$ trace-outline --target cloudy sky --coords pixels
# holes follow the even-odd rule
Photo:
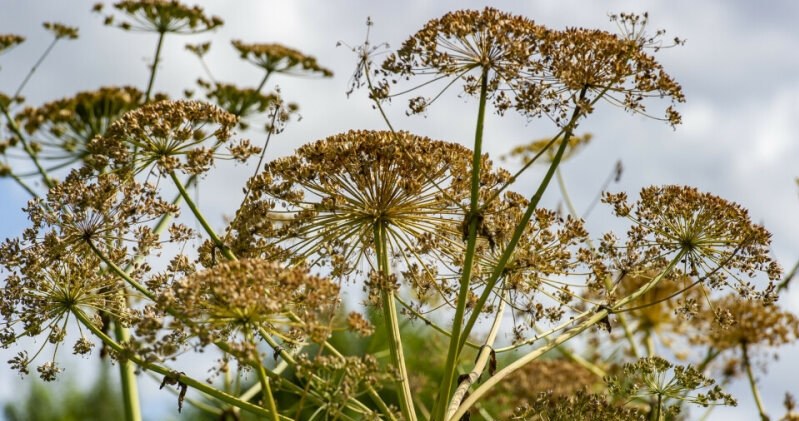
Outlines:
[[[358,1],[327,1],[217,0],[198,3],[226,20],[225,26],[212,34],[168,37],[155,89],[177,96],[203,74],[195,58],[183,49],[187,42],[215,41],[208,60],[217,79],[245,86],[256,86],[260,75],[254,67],[238,60],[228,42],[233,38],[249,42],[279,42],[312,55],[336,73],[334,79],[275,78],[286,99],[300,103],[302,120],[289,126],[270,150],[271,157],[289,154],[297,145],[354,128],[384,129],[384,125],[360,91],[348,99],[344,94],[355,65],[355,55],[345,47],[335,47],[338,41],[355,46],[364,40],[366,18],[373,18],[372,43],[386,42],[394,48],[427,21],[455,8],[481,8],[488,5],[529,17],[552,28],[575,26],[615,30],[608,13],[649,11],[652,30],[665,27],[667,34],[688,40],[684,47],[660,51],[658,58],[669,73],[682,84],[688,101],[680,108],[685,123],[674,130],[662,123],[603,105],[580,128],[595,135],[592,144],[563,168],[578,209],[587,206],[616,160],[624,162],[624,179],[612,189],[627,191],[633,198],[641,187],[654,184],[688,184],[737,202],[750,210],[753,220],[764,224],[773,234],[774,256],[787,268],[799,257],[799,194],[793,179],[799,175],[799,54],[795,53],[799,40],[799,2],[788,0],[758,2],[742,0],[668,1],[519,0],[500,2],[407,0],[400,2]],[[81,39],[61,42],[39,69],[23,93],[31,105],[103,86],[129,84],[144,89],[156,39],[153,34],[127,33],[103,26],[99,16],[89,13],[91,2],[47,0],[0,0],[0,32],[25,35],[27,42],[0,57],[0,91],[12,93],[49,42],[51,36],[41,28],[41,21],[57,21],[80,27]],[[406,117],[400,100],[389,109],[394,126],[437,139],[469,144],[474,130],[475,101],[450,95],[430,110],[426,117]],[[495,157],[517,145],[554,133],[550,123],[513,117],[488,119],[486,150]],[[243,181],[253,168],[224,168],[225,176],[207,178],[200,194],[203,208],[221,227],[223,215],[231,215],[231,183]],[[780,415],[782,394],[793,387],[799,366],[794,358],[783,358],[771,364],[761,389],[772,416]],[[0,179],[0,238],[18,235],[27,224],[21,209],[27,199],[26,193],[9,181]],[[710,419],[753,420],[756,412],[744,383],[730,386],[742,404],[736,409],[716,409]],[[22,383],[8,370],[0,372],[0,400],[8,398]],[[799,287],[795,287],[780,301],[783,306],[799,312]],[[516,188],[523,192],[533,188],[535,171]],[[598,237],[606,223],[594,220],[588,222]],[[555,206],[559,198],[553,188],[547,200]],[[799,346],[784,348],[782,355],[799,352]]]

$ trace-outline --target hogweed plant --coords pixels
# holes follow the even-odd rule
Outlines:
[[[664,41],[664,32],[647,33],[647,15],[613,15],[620,33],[577,28],[558,30],[492,8],[451,12],[429,22],[379,63],[373,61],[386,45],[354,47],[358,62],[351,86],[364,89],[386,125],[385,130],[353,130],[304,144],[292,155],[264,162],[270,139],[290,123],[299,106],[283,102],[279,92],[265,90],[272,77],[330,77],[333,73],[311,56],[281,44],[231,41],[235,53],[264,72],[254,89],[216,80],[206,59],[211,43],[188,44],[209,80],[197,81],[205,100],[194,100],[195,88],[186,87],[184,99],[154,92],[164,39],[215,30],[223,20],[174,0],[116,2],[104,23],[126,30],[159,34],[145,87],[102,87],[34,107],[20,95],[36,64],[14,94],[0,94],[3,125],[0,172],[32,195],[25,210],[31,223],[19,238],[6,239],[0,247],[3,280],[0,301],[2,347],[18,350],[8,364],[23,376],[35,371],[45,381],[55,381],[65,369],[64,356],[96,354],[118,365],[127,421],[141,420],[140,377],[149,373],[178,394],[177,411],[187,403],[217,419],[340,419],[435,420],[498,419],[683,420],[689,407],[737,404],[722,388],[735,376],[747,377],[762,420],[769,418],[759,394],[755,357],[799,337],[799,318],[776,304],[789,282],[769,253],[770,234],[735,203],[687,186],[646,186],[632,202],[624,192],[601,194],[601,201],[630,226],[626,233],[589,234],[569,198],[559,164],[590,145],[591,135],[577,135],[579,125],[604,103],[677,126],[681,120],[675,106],[685,101],[681,87],[654,58],[658,50],[683,43]],[[385,109],[405,97],[408,115],[424,113],[452,89],[477,100],[472,148],[395,129]],[[245,193],[224,230],[217,231],[189,190],[214,174],[219,159],[247,163],[258,157],[254,175],[241,186]],[[496,166],[483,150],[488,137],[484,123],[489,110],[549,121],[556,135],[510,151],[522,161],[514,173]],[[547,168],[530,197],[513,191],[515,181],[535,164]],[[555,179],[569,212],[542,208],[540,199]],[[215,356],[203,373],[181,371],[202,353]],[[56,40],[77,37],[77,29],[48,22]],[[0,51],[19,45],[23,36],[0,35]],[[242,137],[246,131],[264,140],[255,142]],[[792,420],[793,399],[785,401]],[[622,175],[619,164],[609,180]]]

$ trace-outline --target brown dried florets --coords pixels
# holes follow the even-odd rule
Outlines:
[[[767,302],[774,301],[774,282],[781,274],[780,266],[769,256],[770,233],[763,227],[752,223],[746,210],[739,205],[690,187],[676,186],[652,186],[641,190],[640,200],[631,205],[627,203],[625,194],[605,194],[603,201],[614,206],[615,215],[630,219],[634,224],[628,232],[628,239],[623,256],[616,254],[616,247],[608,243],[601,248],[616,261],[624,259],[621,270],[634,270],[634,266],[673,258],[679,254],[683,255],[680,262],[683,273],[699,279],[703,284],[713,288],[730,287],[743,297],[757,296]],[[768,277],[770,286],[756,293],[753,285],[746,278],[754,278],[758,272],[764,272]]]
[[[92,165],[99,169],[109,164],[115,168],[131,168],[138,173],[153,166],[163,173],[169,173],[178,170],[191,174],[198,174],[208,171],[213,164],[215,157],[222,156],[215,150],[229,141],[237,121],[237,117],[213,105],[196,101],[162,101],[149,104],[124,115],[112,124],[103,136],[92,141],[89,146],[89,150],[92,155]],[[244,140],[227,148],[249,150],[244,155],[238,154],[233,157],[242,161],[261,150],[251,147],[248,141]]]
[[[37,261],[57,261],[67,256],[95,256],[96,250],[102,250],[106,256],[119,262],[127,256],[134,246],[137,254],[144,256],[151,250],[160,246],[158,236],[145,224],[164,215],[177,213],[178,206],[161,201],[152,185],[136,183],[129,177],[115,173],[107,173],[92,177],[74,170],[64,181],[51,188],[45,200],[31,201],[26,210],[33,225],[24,232],[25,247],[32,246],[38,248],[25,264],[32,264]]]
[[[429,259],[439,261],[446,250],[463,246],[458,225],[463,219],[463,207],[468,201],[468,184],[472,153],[460,145],[432,140],[405,132],[371,131],[351,131],[302,146],[294,155],[268,163],[264,172],[249,181],[250,194],[231,226],[234,252],[243,255],[279,256],[282,248],[285,257],[314,264],[331,265],[334,275],[344,275],[359,267],[364,257],[373,258],[375,229],[380,225],[386,228],[388,257],[402,266],[417,264],[424,268],[429,267]],[[486,186],[496,186],[500,177],[491,170],[489,161],[484,159],[482,172]]]
[[[88,154],[87,145],[94,137],[103,135],[111,123],[127,112],[137,108],[143,103],[143,93],[134,87],[104,87],[97,90],[80,92],[74,96],[49,102],[39,107],[28,107],[15,116],[21,126],[32,138],[30,142],[31,148],[42,159],[52,162],[56,162],[59,167],[84,159]]]
[[[735,349],[743,345],[752,346],[774,347],[795,342],[799,337],[799,318],[792,313],[781,309],[775,305],[765,306],[760,302],[748,300],[742,300],[734,295],[729,295],[711,303],[712,310],[707,311],[704,317],[698,317],[694,319],[697,326],[694,342],[710,345],[719,350]],[[729,317],[728,323],[720,324],[719,319],[715,314],[723,310]]]
[[[60,23],[48,22],[43,23],[43,27],[54,34],[57,39],[67,38],[68,39],[78,39],[78,27],[73,27],[67,26]]]
[[[429,76],[433,81],[448,77],[463,78],[465,92],[470,95],[479,95],[484,78],[487,92],[499,114],[512,108],[529,117],[547,115],[559,125],[565,124],[570,110],[579,106],[583,114],[591,113],[595,101],[602,97],[633,112],[645,112],[642,101],[647,97],[669,97],[674,102],[684,102],[680,87],[645,50],[654,44],[661,32],[652,38],[643,37],[641,28],[620,36],[603,31],[571,28],[563,31],[550,30],[524,17],[505,13],[488,7],[481,11],[470,10],[451,12],[438,19],[431,20],[383,63],[382,70],[386,76],[395,75],[409,79],[413,76]],[[431,99],[417,97],[410,99],[410,113],[420,113],[438,97],[440,92]],[[680,123],[680,115],[670,106],[666,111],[666,120],[673,124]],[[621,21],[635,20],[639,26],[646,26],[633,15],[622,15]],[[388,96],[389,81],[384,81],[379,90],[384,97]]]
[[[279,44],[255,43],[245,43],[239,40],[233,40],[232,44],[239,53],[242,59],[246,60],[259,67],[263,68],[267,73],[300,74],[317,74],[324,77],[332,77],[332,71],[318,64],[316,58],[306,55],[299,51]]]
[[[15,46],[20,44],[25,41],[25,37],[13,34],[0,34],[0,53]]]
[[[245,131],[250,125],[248,118],[267,117],[263,127],[267,132],[277,131],[290,119],[291,115],[297,112],[298,106],[293,103],[285,104],[278,91],[265,94],[253,88],[242,88],[232,84],[220,83],[211,84],[203,81],[198,81],[199,85],[206,90],[206,97],[228,112],[239,117],[239,127]],[[261,118],[259,122],[265,120]]]
[[[423,28],[403,43],[402,47],[383,62],[382,69],[388,74],[394,74],[408,79],[412,76],[430,75],[434,78],[449,77],[462,78],[464,82],[464,91],[470,95],[479,95],[482,80],[481,73],[487,78],[488,90],[498,111],[502,113],[512,105],[505,91],[516,83],[524,70],[537,54],[538,44],[548,36],[549,31],[526,18],[502,12],[496,9],[488,7],[481,11],[469,10],[450,12],[440,18],[429,21]],[[422,112],[430,102],[422,97],[411,99],[411,113]]]
[[[271,261],[259,259],[243,259],[218,264],[212,268],[197,272],[172,283],[171,287],[163,290],[158,299],[160,309],[168,309],[181,315],[181,319],[174,322],[173,327],[186,329],[190,333],[198,337],[202,345],[219,341],[226,341],[235,349],[252,353],[253,338],[257,336],[276,335],[290,342],[308,338],[317,342],[326,340],[329,333],[328,320],[338,303],[339,287],[327,278],[310,275],[304,267],[287,268]],[[296,337],[296,332],[302,332],[304,337]]]
[[[125,0],[114,4],[115,8],[127,14],[132,19],[115,25],[125,30],[131,30],[162,33],[194,34],[209,31],[223,24],[222,19],[216,16],[207,16],[202,8],[198,6],[189,7],[176,0]],[[105,22],[108,26],[114,24],[114,16],[108,15]],[[99,13],[102,9],[102,4],[96,5],[93,10]]]
[[[37,259],[41,246],[13,252],[6,243],[2,248],[0,263],[8,273],[0,292],[0,346],[5,348],[18,342],[17,346],[29,346],[30,342],[19,341],[25,337],[36,338],[43,337],[29,359],[25,350],[8,363],[22,374],[27,374],[29,365],[49,344],[54,349],[47,354],[50,359],[37,368],[42,380],[53,381],[61,370],[56,363],[57,352],[70,331],[83,333],[73,314],[79,312],[88,319],[100,324],[100,310],[112,315],[119,320],[126,320],[128,313],[123,287],[118,279],[100,271],[100,261],[97,257],[66,255],[59,260]],[[94,344],[82,336],[73,346],[74,353],[83,354],[90,352]]]
[[[542,359],[531,362],[515,372],[497,386],[486,398],[486,405],[490,407],[495,406],[500,411],[494,414],[498,419],[509,419],[515,409],[525,402],[533,402],[544,394],[550,399],[563,398],[585,390],[589,390],[602,381],[587,369],[574,362],[562,359],[556,359],[546,360]]]

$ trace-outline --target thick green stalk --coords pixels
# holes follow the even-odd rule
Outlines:
[[[523,216],[517,225],[512,237],[486,283],[484,290],[474,307],[467,323],[463,330],[463,335],[460,339],[458,351],[462,348],[464,340],[469,334],[473,328],[480,313],[497,282],[503,273],[506,266],[542,197],[557,168],[566,149],[574,127],[581,113],[578,107],[574,112],[571,119],[568,123],[559,147],[548,170],[534,195],[533,195]]]
[[[115,351],[125,356],[127,360],[132,362],[144,369],[172,378],[207,395],[229,404],[247,411],[259,416],[267,417],[272,415],[269,411],[256,405],[243,401],[236,397],[221,391],[203,381],[198,380],[157,364],[145,360],[136,355],[131,355],[123,346],[112,339],[101,330],[79,310],[72,311],[80,322],[99,338],[108,346]],[[280,416],[282,420],[290,420],[288,417]]]
[[[154,60],[151,69],[151,71],[145,95],[145,103],[148,103],[150,101],[158,64],[159,64],[161,51],[166,32],[159,32],[159,36],[155,52]]]
[[[462,346],[469,332],[462,333],[462,322],[464,317],[467,300],[470,290],[471,274],[476,248],[479,201],[480,173],[481,166],[483,133],[487,98],[488,69],[483,69],[481,77],[481,86],[478,112],[473,149],[469,212],[464,222],[468,224],[467,247],[465,252],[463,269],[453,322],[451,336],[443,376],[441,380],[438,396],[434,405],[432,419],[444,419],[450,397],[452,392],[457,362]]]
[[[765,421],[770,420],[765,410],[759,390],[757,387],[756,382],[751,366],[751,362],[748,353],[748,348],[746,343],[742,343],[741,346],[743,357],[743,362],[752,394],[756,404],[761,419]]]
[[[261,385],[263,393],[262,394],[267,408],[271,414],[270,421],[279,421],[279,416],[278,412],[271,388],[269,379],[262,364],[256,370],[258,375],[259,381]]]
[[[141,421],[142,419],[137,383],[135,372],[135,365],[129,361],[118,361],[122,391],[125,417],[126,421]],[[114,331],[116,339],[119,343],[124,343],[130,340],[130,335],[129,330],[120,325],[118,321],[114,321]]]
[[[390,355],[394,366],[398,373],[399,378],[397,382],[399,403],[403,418],[407,421],[416,421],[416,415],[412,397],[399,328],[398,315],[393,291],[390,285],[381,285],[381,295],[385,327],[388,337]],[[388,262],[386,227],[382,221],[377,221],[374,226],[374,239],[378,262],[378,268],[384,280],[388,280],[390,276],[390,268]]]
[[[225,246],[223,242],[210,225],[198,207],[194,202],[173,170],[169,174],[174,184],[175,184],[184,200],[198,221],[210,237],[214,244],[223,254],[228,260],[237,260],[236,257],[229,248]]]

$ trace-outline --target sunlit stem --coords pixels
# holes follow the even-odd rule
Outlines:
[[[457,421],[480,399],[490,390],[506,377],[525,365],[572,338],[580,334],[590,327],[604,320],[612,313],[626,304],[637,299],[653,288],[658,283],[669,273],[673,270],[685,254],[686,250],[681,250],[670,262],[665,269],[650,281],[631,294],[625,297],[610,307],[601,307],[589,318],[563,333],[547,344],[523,356],[505,367],[486,380],[466,398],[453,416],[449,417],[449,421]]]
[[[447,413],[445,419],[449,419],[451,415],[455,413],[472,385],[476,383],[483,372],[492,355],[493,350],[493,346],[503,318],[505,310],[505,301],[500,299],[500,303],[487,337],[477,356],[473,369],[463,381],[458,385],[448,406]]]
[[[145,103],[149,102],[151,98],[152,90],[154,83],[160,58],[161,51],[166,32],[159,32],[159,35],[155,52],[153,63],[151,67],[151,71],[145,95]]]
[[[120,277],[136,290],[152,301],[156,301],[156,296],[143,285],[134,279],[125,271],[109,259],[107,255],[97,248],[97,246],[91,241],[86,241],[92,250],[111,270],[115,274]]]
[[[752,394],[758,410],[761,419],[765,421],[770,420],[765,410],[759,390],[756,384],[756,380],[752,371],[751,362],[748,352],[748,348],[746,343],[741,343],[741,347],[743,358],[743,363],[747,376]]]
[[[191,198],[184,186],[177,176],[174,171],[169,173],[171,179],[178,189],[183,199],[189,207],[196,218],[211,239],[214,244],[228,260],[238,260],[232,252],[222,241],[215,231],[210,225],[198,207]]]
[[[400,333],[398,315],[392,285],[381,285],[381,298],[385,327],[388,338],[390,355],[398,375],[397,385],[398,389],[398,398],[403,418],[408,421],[416,421],[416,416],[405,360]],[[390,270],[388,259],[386,228],[383,221],[377,221],[374,226],[374,239],[378,262],[378,268],[384,281],[388,281],[390,277]]]
[[[80,310],[74,310],[73,312],[80,322],[109,347],[129,361],[134,363],[143,369],[152,371],[159,374],[173,378],[180,382],[209,396],[262,417],[271,417],[272,413],[265,409],[245,401],[219,390],[203,381],[200,381],[181,373],[178,373],[166,367],[147,361],[136,355],[131,353],[123,346],[115,341],[107,335],[99,328]],[[278,416],[282,420],[290,420],[288,417]]]
[[[468,336],[468,332],[462,333],[462,326],[467,301],[470,290],[471,274],[476,248],[479,201],[481,155],[487,97],[488,79],[488,70],[486,67],[481,74],[481,86],[478,112],[473,149],[470,196],[470,208],[464,223],[468,223],[467,245],[464,258],[463,271],[460,281],[460,285],[453,322],[451,336],[443,376],[441,380],[438,397],[434,405],[432,419],[443,419],[450,399],[455,378],[455,371],[462,344]],[[478,314],[478,310],[472,314]]]
[[[256,369],[261,386],[263,391],[262,395],[265,402],[266,408],[270,411],[271,415],[270,419],[273,421],[278,421],[279,419],[278,413],[276,405],[271,388],[269,379],[267,375],[263,366],[259,365],[257,369]]]
[[[135,365],[129,361],[118,361],[119,367],[125,419],[127,421],[141,421],[142,417],[141,413],[137,382],[135,372]],[[114,321],[114,332],[117,342],[124,343],[130,341],[130,334],[129,330],[121,325],[118,321]]]
[[[659,393],[657,398],[656,411],[656,421],[661,421],[662,417],[662,394]]]
[[[28,141],[26,137],[22,132],[15,120],[10,114],[4,104],[0,103],[0,109],[7,120],[8,126],[17,137],[23,147],[24,152],[29,156],[37,169],[37,172],[42,176],[42,180],[47,188],[52,188],[55,184],[49,175],[46,169],[41,165],[35,152]]]

